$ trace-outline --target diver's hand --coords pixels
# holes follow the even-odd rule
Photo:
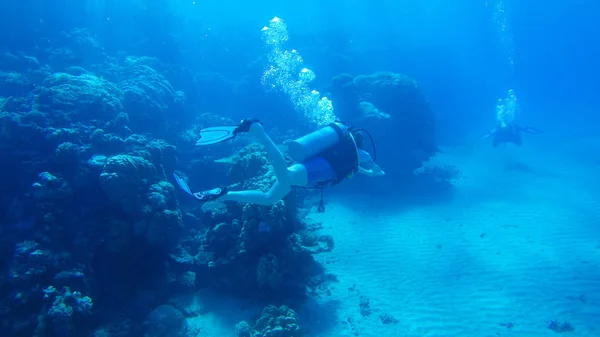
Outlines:
[[[373,170],[372,168],[373,176],[382,176],[386,174],[378,165],[374,165]]]
[[[369,176],[373,176],[373,174],[372,170],[369,169],[369,170],[363,168],[359,166],[358,169],[358,173],[365,174],[363,175]]]
[[[372,175],[375,176],[384,176],[385,174],[385,172],[381,170],[377,171],[373,171]]]

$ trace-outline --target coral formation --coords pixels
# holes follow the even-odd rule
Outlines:
[[[42,83],[37,94],[37,101],[39,111],[47,114],[52,120],[53,126],[67,126],[71,123],[83,121],[87,123],[97,120],[101,122],[113,119],[123,110],[121,99],[122,94],[117,86],[99,77],[89,74],[72,75],[65,73],[55,73],[48,76]]]
[[[273,298],[302,295],[307,282],[319,271],[311,255],[333,248],[333,239],[325,237],[321,240],[307,240],[302,237],[318,236],[307,230],[301,231],[302,224],[297,215],[294,197],[291,196],[271,206],[243,205],[224,204],[213,202],[204,204],[198,216],[207,227],[202,231],[196,231],[181,243],[173,257],[178,262],[197,269],[197,277],[216,288],[229,293],[244,294],[253,293],[265,298]],[[274,181],[272,169],[265,159],[264,149],[256,144],[249,144],[232,157],[221,160],[222,164],[229,165],[228,173],[232,181],[240,182],[230,186],[231,189],[268,189]]]
[[[343,120],[357,127],[365,128],[371,132],[377,144],[378,159],[387,172],[410,180],[413,171],[418,168],[438,151],[435,139],[435,118],[430,106],[416,81],[402,74],[386,72],[379,72],[375,74],[354,76],[342,74],[333,78],[330,87],[336,113]],[[395,159],[402,156],[401,162]]]
[[[183,315],[178,309],[168,305],[161,305],[152,311],[147,317],[143,324],[144,330],[144,337],[185,337],[187,329],[187,324]]]
[[[303,332],[298,322],[299,318],[295,311],[285,306],[276,307],[276,306],[271,305],[266,307],[265,307],[260,318],[258,318],[255,324],[251,326],[245,321],[240,322],[235,326],[239,337],[299,337],[303,336]]]
[[[186,319],[206,312],[197,289],[226,293],[261,303],[291,303],[310,294],[328,294],[323,285],[335,278],[326,276],[312,255],[334,250],[333,237],[321,235],[299,210],[303,194],[292,193],[272,206],[211,202],[200,204],[175,188],[171,176],[176,169],[187,172],[194,185],[227,185],[231,190],[247,189],[268,190],[276,180],[263,148],[242,134],[228,143],[200,149],[194,145],[201,127],[234,124],[254,107],[276,110],[287,107],[255,98],[262,90],[252,76],[235,82],[218,73],[201,73],[168,57],[171,48],[161,46],[160,53],[148,56],[144,48],[127,53],[104,47],[100,38],[90,30],[77,28],[50,32],[34,29],[38,37],[22,39],[36,45],[31,48],[0,53],[0,172],[3,177],[0,196],[0,336],[148,336],[184,336],[187,332]],[[377,135],[379,143],[388,143],[408,158],[400,162],[412,171],[434,152],[432,114],[414,81],[396,74],[382,73],[357,77],[339,76],[331,87],[337,111],[367,128],[393,128],[401,138],[388,138],[382,133]],[[254,325],[238,325],[247,336],[301,336],[297,313],[286,307],[268,306]],[[299,134],[279,129],[277,143]],[[237,95],[249,101],[241,103],[232,98]],[[215,101],[213,95],[228,102]]]

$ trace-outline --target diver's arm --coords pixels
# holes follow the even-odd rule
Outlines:
[[[498,128],[495,128],[493,129],[487,133],[486,133],[480,137],[481,140],[485,140],[488,139],[493,136],[498,132]]]
[[[359,166],[359,168],[358,172],[365,175],[373,177],[374,176],[380,176],[385,175],[385,173],[378,165],[374,164],[373,163],[373,168],[368,170],[363,168]]]
[[[538,129],[531,127],[528,126],[522,127],[519,126],[518,128],[520,132],[521,131],[534,134],[538,134],[542,133],[542,131]]]
[[[371,170],[367,170],[359,166],[358,170],[358,174],[359,173],[369,176],[374,176],[374,172]]]
[[[385,173],[377,164],[373,164],[373,167],[371,171],[372,171],[374,176],[381,176],[385,175]]]
[[[265,149],[267,153],[267,158],[271,163],[273,167],[275,175],[279,181],[284,181],[288,180],[288,176],[287,165],[283,154],[279,148],[267,134],[260,122],[255,122],[254,120],[250,120],[250,125],[248,126],[249,134],[255,137],[258,141]]]

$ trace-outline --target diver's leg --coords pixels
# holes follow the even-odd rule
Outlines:
[[[496,135],[497,129],[494,129],[489,132],[486,133],[480,137],[480,140],[486,140],[490,138],[491,137]]]
[[[268,158],[273,166],[275,175],[277,180],[267,193],[255,190],[237,191],[230,191],[216,200],[221,201],[230,201],[251,203],[261,205],[271,205],[277,202],[286,196],[291,190],[292,186],[305,186],[307,183],[307,171],[303,164],[297,164],[288,168],[283,154],[266,133],[262,125],[258,123],[253,123],[250,127],[249,133],[253,135],[265,148]]]
[[[308,181],[308,175],[306,167],[302,164],[296,164],[287,169],[286,168],[288,180],[284,181],[277,180],[267,193],[255,190],[237,191],[229,191],[225,194],[217,199],[217,201],[230,201],[251,203],[261,205],[270,205],[274,204],[287,195],[291,190],[293,186],[306,186]]]
[[[287,172],[290,184],[292,186],[304,187],[308,185],[308,169],[304,163],[297,163],[287,168]]]
[[[216,200],[219,201],[231,201],[261,205],[271,205],[276,203],[287,195],[291,190],[291,186],[288,184],[283,184],[277,180],[267,193],[255,190],[237,191],[230,191]]]
[[[531,127],[525,126],[527,127],[522,127],[518,130],[534,134],[538,134],[542,133],[542,131],[533,127]]]
[[[284,184],[292,185],[289,181],[290,179],[287,167],[287,164],[283,155],[283,154],[277,146],[266,133],[263,127],[260,123],[253,123],[250,127],[249,133],[255,137],[261,145],[263,145],[266,151],[269,160],[273,166],[275,175],[277,179]]]

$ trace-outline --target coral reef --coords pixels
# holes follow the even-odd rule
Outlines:
[[[147,317],[143,324],[145,337],[182,337],[186,336],[187,324],[183,315],[178,309],[168,305],[161,305],[152,311]]]
[[[123,94],[123,103],[124,109],[128,114],[132,125],[134,125],[143,132],[164,133],[168,131],[169,125],[173,123],[173,119],[170,114],[181,115],[185,99],[183,92],[175,90],[167,80],[147,63],[149,63],[147,58],[136,58],[130,57],[126,60],[124,69],[120,69],[116,74],[118,81],[118,86]]]
[[[300,317],[291,309],[285,306],[276,307],[276,306],[271,305],[264,308],[261,317],[257,319],[256,323],[251,327],[247,321],[240,322],[235,326],[239,337],[301,337],[303,334],[301,327],[298,322]]]
[[[236,124],[239,116],[231,111],[280,110],[288,107],[279,101],[257,99],[258,78],[245,76],[236,83],[199,61],[197,66],[185,67],[174,57],[173,38],[162,35],[163,27],[158,28],[151,45],[161,46],[155,54],[134,44],[128,52],[107,45],[90,29],[64,29],[59,19],[48,18],[57,29],[31,29],[31,36],[21,36],[31,46],[0,53],[0,173],[3,177],[0,192],[0,336],[64,336],[186,336],[186,320],[207,310],[197,298],[199,289],[244,297],[262,306],[270,303],[289,304],[310,295],[328,295],[324,284],[335,279],[325,274],[312,255],[333,250],[333,237],[323,235],[298,212],[303,196],[294,192],[272,206],[212,202],[200,204],[174,187],[171,177],[175,169],[187,172],[194,186],[224,184],[233,190],[248,189],[267,190],[276,180],[263,148],[242,134],[228,143],[199,149],[195,144],[201,127]],[[385,170],[412,171],[434,153],[433,116],[414,81],[397,74],[382,73],[366,76],[336,78],[331,88],[338,109],[355,125],[373,129],[378,143],[385,144],[381,157],[393,161],[390,151],[399,151],[407,160],[395,161]],[[301,336],[297,313],[284,306],[268,306],[253,326],[240,324],[246,336]],[[298,135],[279,129],[277,143]],[[79,5],[70,4],[74,12],[84,11]]]
[[[187,266],[196,272],[197,278],[217,289],[230,293],[241,294],[252,293],[266,299],[288,297],[302,296],[310,279],[319,273],[319,268],[311,255],[333,249],[333,239],[329,237],[320,237],[306,228],[298,218],[294,194],[271,206],[224,204],[214,202],[204,204],[200,210],[189,210],[206,225],[205,230],[194,230],[179,246],[177,252],[172,254],[175,261]],[[272,169],[265,159],[264,149],[257,144],[249,144],[232,157],[221,160],[222,164],[229,166],[228,171],[232,181],[240,181],[228,187],[232,189],[248,189],[267,190],[274,181]]]
[[[297,211],[297,197],[292,194],[272,207],[210,202],[202,205],[180,197],[169,177],[179,167],[191,167],[193,173],[219,167],[232,189],[268,189],[275,180],[263,148],[241,136],[229,145],[241,150],[231,157],[231,147],[215,147],[198,158],[187,144],[195,142],[195,131],[206,125],[232,125],[232,121],[214,114],[191,118],[197,124],[183,124],[171,116],[185,114],[185,98],[157,69],[163,68],[157,59],[130,56],[120,61],[103,55],[90,65],[66,66],[73,50],[55,48],[47,66],[30,56],[10,55],[12,67],[1,68],[3,85],[11,96],[0,99],[0,158],[6,182],[0,189],[0,233],[0,255],[4,272],[0,278],[0,334],[19,336],[79,336],[93,332],[94,336],[140,334],[148,336],[184,336],[186,317],[202,311],[182,299],[200,287],[265,301],[273,299],[302,298],[322,270],[311,255],[333,249],[333,238],[320,236],[305,226]],[[81,43],[97,46],[97,42],[80,30],[72,35]],[[171,141],[181,145],[179,150]]]
[[[97,120],[101,123],[115,118],[123,109],[121,98],[122,94],[117,86],[99,77],[89,74],[72,75],[67,73],[55,73],[50,75],[42,82],[37,94],[37,109],[51,118],[51,124],[56,127],[64,127],[76,122],[84,122],[89,123]]]
[[[426,99],[416,81],[402,74],[386,72],[379,72],[375,74],[354,76],[342,74],[333,78],[329,89],[332,94],[335,110],[339,117],[346,122],[360,128],[364,128],[370,131],[377,145],[377,158],[386,172],[405,179],[411,179],[412,172],[419,167],[437,152],[437,147],[435,139],[435,117]],[[400,156],[402,160],[396,160]]]

